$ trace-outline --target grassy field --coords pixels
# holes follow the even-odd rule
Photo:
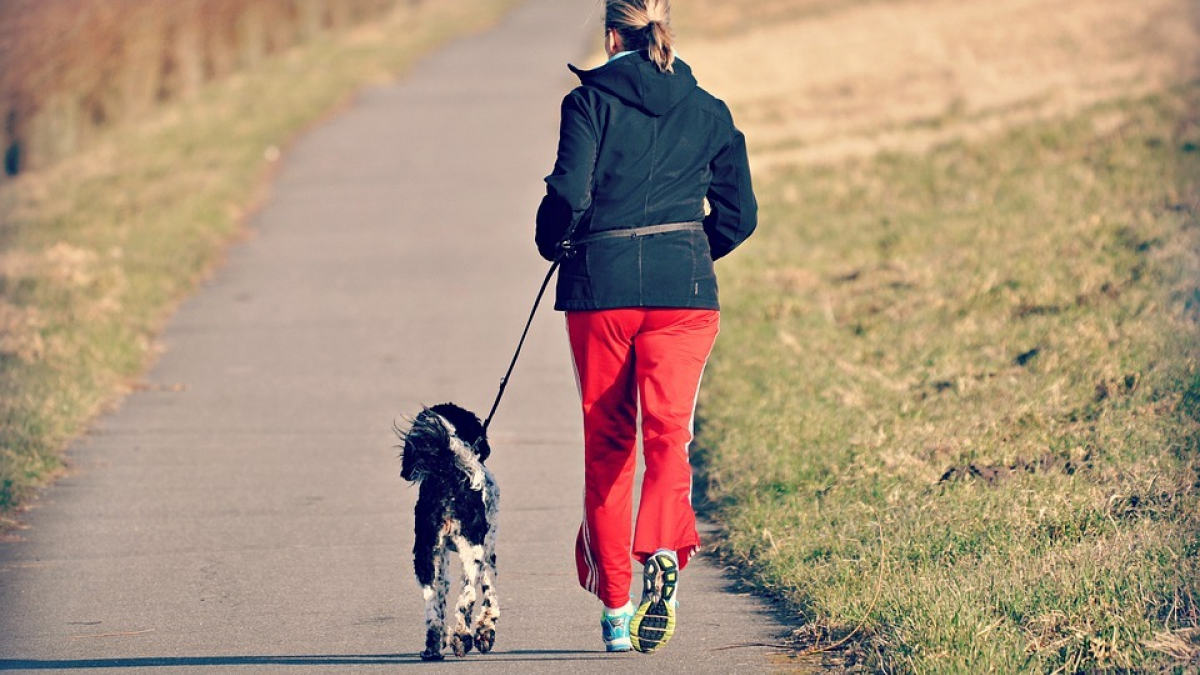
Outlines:
[[[893,155],[826,168],[796,169],[763,184],[764,226],[755,243],[722,271],[726,302],[721,340],[702,402],[706,491],[727,528],[726,553],[767,588],[790,600],[811,624],[814,638],[845,634],[866,617],[867,644],[883,651],[879,664],[907,672],[1078,672],[1087,667],[1133,667],[1196,655],[1200,621],[1200,330],[1200,221],[1199,88],[1192,87],[1146,100],[1104,107],[1069,121],[1020,129],[990,143],[952,145],[922,156]]]
[[[116,401],[156,356],[155,335],[174,307],[210,270],[262,192],[272,166],[291,137],[364,85],[393,77],[435,44],[493,21],[514,0],[454,0],[402,8],[385,21],[265,58],[256,67],[205,87],[186,103],[170,104],[132,124],[112,129],[95,139],[89,149],[44,170],[25,174],[0,186],[0,525],[30,493],[62,467],[61,451],[95,413]]]
[[[852,638],[823,662],[851,672],[964,673],[1196,672],[1200,661],[1200,90],[1177,65],[1197,42],[1162,16],[1186,16],[1186,2],[1062,2],[1055,12],[1035,3],[1005,1],[972,7],[914,0],[832,3],[774,0],[755,4],[746,22],[722,24],[679,12],[683,53],[745,122],[757,163],[762,228],[744,249],[722,263],[723,331],[702,394],[698,456],[710,509],[725,527],[721,553],[763,589],[786,601],[805,625],[795,636],[801,650]],[[1031,83],[1023,76],[1067,53],[1095,55],[1077,69]],[[817,54],[823,34],[849,45],[876,44],[874,71],[856,53]],[[813,58],[765,66],[737,55],[762,48],[769,58],[785,48]],[[1024,48],[1019,55],[988,52],[997,35]],[[1103,24],[1105,41],[1086,38]],[[882,86],[866,96],[862,80]],[[982,84],[976,74],[1001,73]]]

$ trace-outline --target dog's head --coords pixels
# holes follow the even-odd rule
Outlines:
[[[416,417],[407,431],[397,431],[404,443],[401,459],[401,478],[411,481],[420,481],[429,475],[455,467],[468,474],[472,485],[482,480],[480,473],[475,467],[476,463],[481,464],[490,456],[490,449],[482,424],[475,414],[452,403],[445,403],[424,409]]]

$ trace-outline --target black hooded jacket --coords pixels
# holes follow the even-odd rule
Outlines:
[[[537,213],[536,243],[540,254],[549,261],[556,257],[565,238],[576,242],[593,233],[669,223],[703,221],[703,231],[677,231],[633,238],[610,238],[590,243],[563,260],[557,280],[556,309],[570,311],[634,307],[719,309],[713,261],[729,253],[752,233],[756,225],[757,204],[752,190],[744,136],[734,125],[727,106],[698,86],[687,64],[676,58],[673,73],[661,73],[645,51],[621,57],[591,71],[571,67],[583,83],[564,98],[557,159],[552,174],[546,178],[547,192]],[[708,198],[710,213],[704,213],[704,198]]]

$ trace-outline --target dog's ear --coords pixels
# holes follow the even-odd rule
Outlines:
[[[465,443],[471,447],[481,462],[486,461],[490,454],[490,449],[482,423],[476,415],[472,412],[452,403],[445,403],[433,406],[431,410],[444,417],[454,426],[457,436]]]
[[[396,431],[404,441],[401,459],[401,477],[408,481],[418,480],[422,477],[429,461],[440,449],[448,447],[449,437],[447,430],[437,415],[426,408],[415,418],[407,431]]]
[[[413,480],[413,473],[416,465],[415,452],[410,441],[407,436],[403,435],[404,445],[401,456],[401,478],[409,481]]]

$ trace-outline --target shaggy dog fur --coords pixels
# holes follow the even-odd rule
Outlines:
[[[461,658],[474,647],[484,654],[493,648],[499,611],[494,586],[496,574],[496,526],[499,490],[484,462],[491,452],[482,425],[475,414],[448,402],[422,410],[406,432],[396,429],[403,441],[401,478],[420,484],[415,516],[414,567],[425,601],[425,649],[420,656],[425,660],[441,660],[444,645]],[[450,552],[457,552],[462,567],[453,626],[446,619],[446,605],[450,590],[448,569]],[[473,631],[470,627],[477,597],[475,587],[479,583],[483,606]]]

